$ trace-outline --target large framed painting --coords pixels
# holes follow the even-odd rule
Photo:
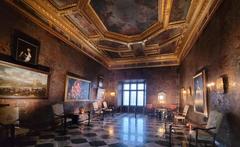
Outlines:
[[[35,98],[33,99],[42,98],[47,98],[48,96],[48,84],[49,74],[46,72],[40,71],[22,66],[3,61],[0,61],[0,98],[7,98],[11,99],[20,98]]]
[[[90,94],[90,88],[91,82],[87,80],[83,79],[78,76],[72,74],[68,74],[66,77],[65,92],[65,101],[76,101],[89,100]]]
[[[28,35],[21,32],[17,30],[14,31],[13,41],[13,45],[12,52],[15,59],[15,60],[29,64],[33,64],[34,65],[38,64],[38,58],[40,47],[40,42],[37,40]]]
[[[207,102],[206,85],[206,76],[205,71],[203,71],[199,73],[193,77],[194,85],[194,96],[193,94],[194,101],[194,111],[197,113],[203,114],[203,115],[207,116]]]

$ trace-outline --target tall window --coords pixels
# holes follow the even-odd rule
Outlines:
[[[144,106],[145,104],[145,99],[146,85],[144,80],[133,80],[131,81],[124,81],[123,84],[123,106]]]

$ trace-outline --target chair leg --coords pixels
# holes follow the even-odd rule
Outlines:
[[[191,146],[191,140],[192,142],[191,135],[189,135],[189,144],[188,142],[189,146],[188,144],[189,147]]]
[[[88,115],[88,126],[90,126],[90,121],[91,117],[90,119],[91,115],[91,112],[89,110]]]
[[[213,139],[212,146],[215,147],[215,145],[216,135],[214,133]]]
[[[195,145],[197,147],[198,145],[198,130],[196,130]]]

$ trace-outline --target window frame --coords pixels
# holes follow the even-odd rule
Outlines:
[[[131,80],[129,81],[123,81],[122,84],[122,106],[129,107],[144,107],[146,103],[146,81],[144,80]],[[143,92],[143,105],[139,106],[138,103],[138,93],[139,91]],[[131,92],[134,91],[136,92],[136,98],[135,105],[131,105]],[[124,105],[124,92],[127,91],[129,92],[129,97],[128,101],[129,99],[128,105]],[[131,89],[131,86],[132,84],[136,84],[136,89],[132,90],[134,89]],[[124,89],[124,85],[127,84],[129,84],[129,89]],[[143,84],[143,89],[139,89],[139,84]]]

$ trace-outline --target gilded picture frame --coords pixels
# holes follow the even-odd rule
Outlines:
[[[194,108],[194,112],[197,113],[207,116],[208,115],[207,110],[207,97],[206,80],[206,75],[205,70],[204,70],[200,72],[193,77],[193,87],[194,91],[193,92]]]
[[[72,74],[68,74],[66,75],[65,90],[65,94],[64,101],[86,101],[90,100],[90,95],[91,81],[81,78],[79,76]]]
[[[38,63],[38,59],[40,48],[40,42],[34,38],[24,33],[17,30],[14,31],[12,46],[12,53],[15,60],[21,62],[28,64],[37,65]]]
[[[38,98],[44,99],[48,98],[49,88],[49,76],[50,76],[48,72],[42,71],[35,69],[12,63],[4,61],[0,61],[0,98],[17,99],[40,99]]]

